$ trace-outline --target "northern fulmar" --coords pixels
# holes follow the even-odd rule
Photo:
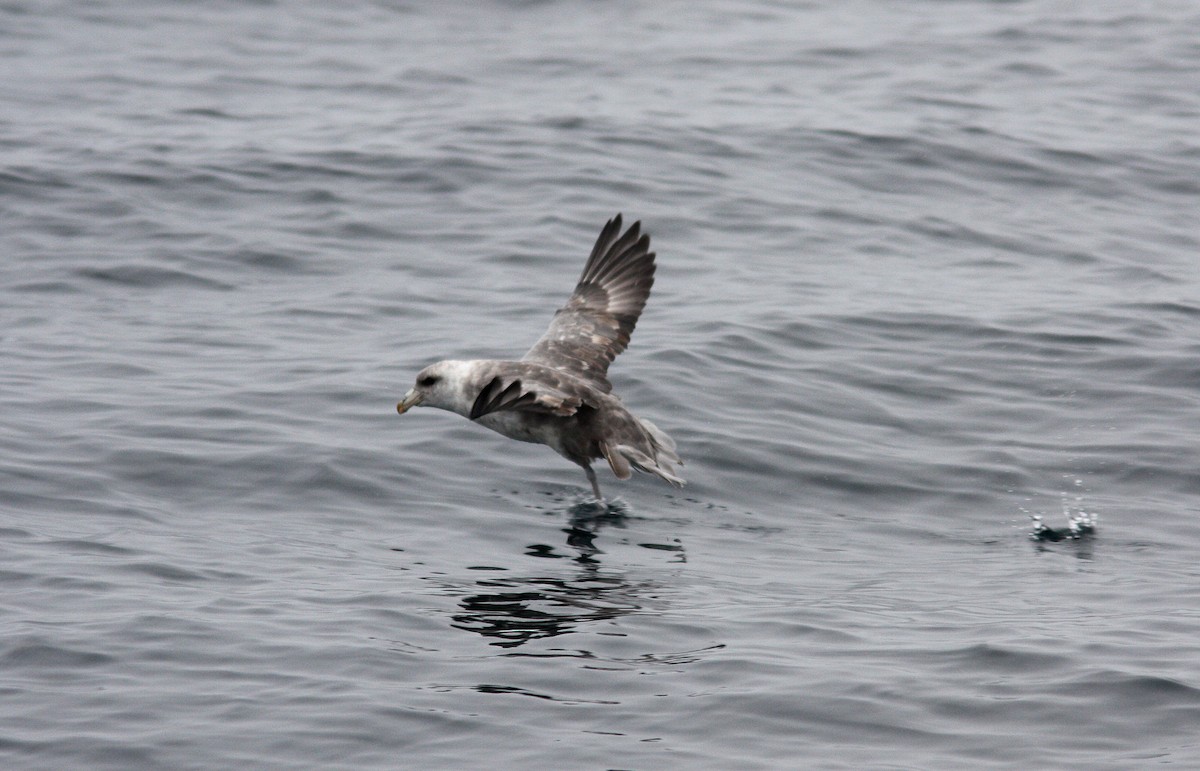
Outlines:
[[[424,368],[396,408],[401,415],[417,404],[452,411],[512,439],[546,445],[583,468],[597,500],[603,499],[591,461],[603,457],[619,480],[629,479],[632,469],[654,474],[678,488],[684,484],[672,464],[682,464],[673,440],[651,422],[634,416],[613,393],[606,375],[608,366],[626,347],[655,280],[655,254],[649,251],[650,236],[640,233],[640,221],[621,234],[622,219],[620,213],[603,227],[571,297],[556,313],[547,331],[520,360],[439,361]]]

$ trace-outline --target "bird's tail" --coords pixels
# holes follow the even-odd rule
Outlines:
[[[683,460],[677,455],[675,442],[664,432],[647,419],[638,419],[645,432],[645,446],[640,448],[625,444],[617,444],[614,448],[606,444],[603,447],[604,454],[616,476],[621,479],[629,478],[631,467],[643,472],[652,473],[678,488],[685,484],[685,480],[677,475],[674,464],[683,465]]]

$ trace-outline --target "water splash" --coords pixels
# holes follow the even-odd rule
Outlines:
[[[1099,515],[1093,511],[1088,511],[1083,507],[1083,495],[1068,496],[1064,491],[1062,495],[1062,513],[1067,523],[1066,528],[1054,528],[1046,524],[1040,514],[1030,514],[1034,526],[1030,536],[1032,540],[1040,542],[1057,542],[1065,540],[1079,540],[1094,535],[1098,527]],[[1083,484],[1082,479],[1075,479],[1073,485],[1079,489]]]

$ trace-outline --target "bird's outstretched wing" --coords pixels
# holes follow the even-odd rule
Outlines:
[[[621,235],[622,218],[619,213],[602,230],[572,296],[556,314],[547,331],[522,359],[583,379],[604,394],[612,390],[606,375],[608,366],[626,347],[653,285],[655,269],[655,254],[649,251],[650,236],[640,233],[640,222],[636,222]]]

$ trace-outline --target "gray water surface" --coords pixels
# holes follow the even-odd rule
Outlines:
[[[17,3],[0,5],[0,760],[6,768],[1128,768],[1200,766],[1200,227],[1200,12],[1193,3],[914,2],[519,3]],[[659,264],[656,288],[630,345],[609,373],[625,403],[678,440],[688,488],[600,475],[612,508],[589,509],[582,472],[544,447],[514,443],[446,412],[393,409],[419,369],[437,358],[519,357],[569,294],[600,226],[619,210],[651,232]],[[1035,515],[1058,531],[1080,515],[1099,518],[1096,533],[1055,543],[1030,540]]]

